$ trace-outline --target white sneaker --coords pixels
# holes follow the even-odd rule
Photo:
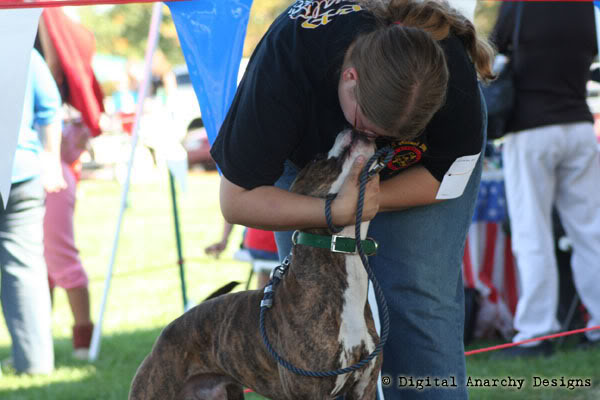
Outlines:
[[[74,358],[78,360],[87,361],[89,358],[89,348],[79,348],[74,350],[72,355],[73,357]]]

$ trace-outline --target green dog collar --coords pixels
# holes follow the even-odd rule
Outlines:
[[[347,254],[356,254],[357,252],[355,238],[336,235],[329,236],[312,234],[298,231],[295,231],[292,237],[292,241],[294,245],[299,244],[318,248],[329,249],[331,252]],[[361,241],[362,248],[367,256],[376,255],[378,246],[377,242],[370,238]]]

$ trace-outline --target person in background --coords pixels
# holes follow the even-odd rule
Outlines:
[[[90,302],[88,286],[88,278],[81,261],[74,237],[74,215],[76,200],[76,190],[77,178],[74,170],[75,164],[84,150],[86,142],[90,135],[89,130],[80,119],[72,119],[64,124],[63,132],[61,158],[63,176],[67,185],[63,190],[46,193],[46,210],[44,220],[44,254],[48,270],[48,277],[51,293],[56,286],[63,288],[66,292],[74,323],[72,330],[73,357],[83,360],[88,358],[89,348],[93,331],[93,324],[90,317]]]
[[[597,53],[593,3],[555,2],[523,3],[517,50],[510,55],[515,66],[516,104],[502,147],[504,175],[512,238],[512,247],[517,263],[521,289],[514,322],[517,333],[512,341],[517,342],[555,332],[560,328],[556,315],[559,297],[557,261],[554,250],[552,210],[555,206],[574,249],[571,262],[575,286],[590,315],[588,327],[600,325],[600,208],[600,161],[593,125],[593,118],[586,101],[586,85],[590,75],[590,66]],[[504,2],[501,7],[491,38],[501,53],[510,53],[518,3]],[[503,350],[496,357],[546,356],[553,353],[552,342],[540,341]],[[584,345],[600,344],[600,331],[592,331],[585,334]]]
[[[54,370],[54,356],[51,325],[51,308],[46,266],[43,254],[43,228],[45,191],[51,193],[59,191],[67,187],[62,174],[60,156],[62,115],[60,111],[61,99],[57,86],[44,60],[36,50],[32,50],[30,62],[20,131],[13,165],[12,184],[7,206],[0,214],[0,273],[2,310],[12,341],[12,365],[18,373],[37,374],[48,374]]]
[[[55,286],[65,289],[74,322],[72,329],[73,356],[78,359],[87,359],[93,330],[93,324],[90,317],[90,303],[88,287],[88,278],[81,262],[74,238],[74,215],[76,200],[76,186],[78,179],[79,158],[85,149],[91,134],[90,129],[85,125],[79,112],[67,102],[74,97],[70,87],[57,52],[48,33],[45,20],[41,19],[34,46],[44,58],[60,91],[63,102],[63,116],[61,150],[61,167],[66,186],[63,190],[46,193],[44,224],[44,255],[48,270],[48,278],[52,300]]]
[[[269,282],[270,274],[270,270],[266,270],[262,268],[261,264],[255,261],[278,261],[277,249],[273,232],[252,228],[247,228],[244,233],[244,237],[242,247],[247,250],[252,258],[252,263],[255,273],[257,273],[257,288],[262,289]],[[205,253],[214,256],[218,258],[222,252],[226,249],[229,238],[234,225],[224,221],[222,240],[209,246],[205,249]]]

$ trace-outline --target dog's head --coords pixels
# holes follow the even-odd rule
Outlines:
[[[320,157],[306,165],[299,173],[291,187],[291,191],[297,193],[310,196],[324,198],[331,193],[337,193],[348,175],[355,160],[359,155],[363,155],[367,161],[375,153],[375,144],[362,136],[353,132],[352,130],[346,130],[339,133],[332,148],[329,152],[326,157]]]

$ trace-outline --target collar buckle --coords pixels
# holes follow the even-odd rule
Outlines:
[[[353,241],[356,239],[348,237],[333,234],[331,237],[331,246],[330,248],[331,252],[337,253],[348,254],[356,254],[356,245],[354,245],[354,250],[352,251],[338,249],[336,246],[338,238],[343,239],[349,239]]]

